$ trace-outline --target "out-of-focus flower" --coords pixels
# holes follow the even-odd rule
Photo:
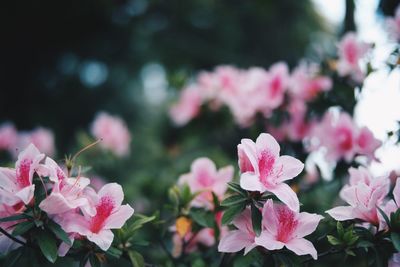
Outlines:
[[[400,253],[394,253],[392,257],[390,258],[388,263],[388,267],[400,267]]]
[[[339,59],[337,63],[337,71],[340,76],[351,76],[354,81],[359,82],[363,82],[365,75],[360,67],[360,60],[366,55],[370,48],[368,44],[359,40],[354,32],[347,32],[343,37],[338,45],[338,53]]]
[[[339,221],[354,219],[359,219],[377,226],[379,225],[379,221],[377,206],[380,206],[387,195],[389,191],[390,180],[386,177],[373,177],[365,167],[359,167],[358,169],[352,168],[349,169],[350,178],[349,183],[343,187],[339,196],[351,206],[342,206],[336,207],[327,211],[326,212],[335,219]]]
[[[0,204],[4,204],[10,206],[18,205],[21,201],[25,204],[29,204],[33,198],[35,187],[36,186],[32,183],[34,174],[39,167],[39,162],[46,156],[40,153],[38,149],[31,143],[26,149],[19,154],[15,169],[0,167]]]
[[[227,183],[231,181],[233,177],[234,170],[232,166],[227,166],[218,170],[217,170],[215,165],[210,159],[206,158],[199,158],[192,162],[191,168],[191,172],[186,174],[181,175],[179,179],[178,184],[182,185],[186,183],[189,187],[192,193],[198,193],[198,195],[192,200],[191,205],[195,207],[203,207],[209,209],[213,209],[213,199],[212,192],[221,199],[222,199],[227,189]]]
[[[169,112],[170,116],[176,125],[181,126],[186,124],[195,117],[199,114],[202,103],[202,97],[199,91],[199,89],[193,86],[190,86],[182,90],[180,97],[179,102],[175,104],[171,107]]]
[[[220,240],[218,247],[218,251],[221,252],[231,253],[241,251],[239,250],[245,249],[244,252],[245,255],[255,247],[257,246],[255,239],[256,235],[253,230],[250,211],[251,210],[247,209],[234,219],[233,225],[238,229],[227,232],[225,236]]]
[[[292,72],[290,83],[290,94],[294,100],[310,101],[316,98],[319,93],[329,91],[332,87],[332,82],[329,77],[325,76],[318,75],[319,70],[319,66],[315,64],[308,64],[304,62],[297,67]]]
[[[387,19],[387,23],[390,34],[398,41],[400,42],[400,4],[396,9],[394,17],[390,18]]]
[[[310,254],[316,261],[317,257],[317,252],[313,244],[304,238],[304,237],[314,232],[318,225],[320,220],[324,218],[321,215],[304,212],[294,212],[293,210],[282,204],[273,204],[273,202],[270,198],[265,204],[262,212],[263,216],[262,223],[263,229],[259,237],[255,237],[255,243],[269,250],[273,250],[282,249],[284,246],[298,255],[303,255]]]
[[[39,150],[47,155],[52,156],[55,154],[55,140],[53,132],[49,129],[41,127],[39,127],[29,132],[21,132],[18,136],[18,145],[17,145],[20,150],[24,149],[31,143],[35,145]]]
[[[263,192],[268,191],[276,195],[282,202],[286,204],[295,211],[299,211],[299,201],[294,191],[284,181],[289,180],[300,174],[305,165],[295,158],[290,156],[279,156],[280,150],[280,146],[270,134],[262,133],[255,142],[249,139],[242,139],[238,147],[239,166],[241,172],[240,185],[244,190]]]
[[[15,127],[12,123],[4,123],[0,125],[0,150],[4,150],[12,152],[16,149],[18,136],[17,131]]]
[[[125,223],[133,214],[134,211],[129,204],[121,205],[124,196],[123,191],[121,186],[115,183],[109,183],[102,187],[98,193],[90,195],[96,211],[94,217],[87,214],[80,215],[74,212],[65,213],[59,223],[67,233],[77,233],[85,237],[99,246],[102,250],[106,251],[111,246],[114,236],[111,230],[121,228]]]
[[[130,133],[125,123],[121,118],[116,116],[112,116],[105,112],[100,112],[96,117],[92,125],[91,131],[94,137],[101,140],[100,144],[104,149],[108,149],[118,156],[123,157],[129,155],[130,151],[130,147],[131,137]]]

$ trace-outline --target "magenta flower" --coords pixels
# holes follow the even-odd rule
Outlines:
[[[112,116],[105,112],[100,112],[96,117],[91,127],[91,131],[94,137],[101,140],[100,144],[104,149],[108,149],[113,152],[116,156],[123,157],[129,155],[130,151],[130,147],[131,137],[130,133],[124,121],[120,118],[116,116]]]
[[[351,76],[354,80],[358,82],[362,82],[365,75],[360,67],[360,61],[370,49],[369,45],[359,40],[354,32],[350,32],[345,34],[342,39],[338,45],[338,51],[339,59],[337,63],[337,71],[340,76]]]
[[[121,205],[124,196],[123,191],[121,186],[115,183],[109,183],[102,187],[98,193],[99,194],[91,194],[92,199],[96,212],[94,216],[90,216],[90,214],[79,215],[78,213],[73,212],[65,214],[63,218],[59,221],[60,224],[67,233],[78,233],[99,246],[102,250],[106,251],[111,246],[114,236],[111,229],[118,229],[122,227],[129,218],[133,215],[134,211],[130,205]]]
[[[217,170],[215,165],[210,159],[206,158],[199,158],[192,162],[191,168],[191,172],[186,174],[181,175],[178,182],[181,185],[186,183],[189,187],[192,193],[200,193],[192,200],[191,205],[195,207],[202,207],[212,209],[213,205],[212,191],[221,199],[222,199],[227,189],[227,183],[232,180],[234,171],[232,166],[227,166],[218,170]]]
[[[381,205],[389,191],[390,181],[387,177],[372,177],[368,170],[363,167],[359,167],[358,169],[352,168],[349,169],[350,177],[349,183],[343,187],[339,196],[351,206],[342,206],[336,207],[327,211],[326,212],[335,219],[339,221],[354,219],[360,219],[377,226],[379,225],[379,219],[377,207]]]
[[[259,237],[255,237],[255,243],[269,250],[273,250],[282,249],[284,246],[298,255],[304,255],[309,254],[315,259],[317,259],[317,252],[312,243],[304,238],[304,237],[314,232],[318,225],[320,220],[324,218],[320,215],[307,213],[308,212],[296,212],[282,204],[275,204],[275,206],[270,198],[265,204],[262,211],[263,217],[262,223],[263,229]]]
[[[170,109],[169,114],[171,118],[176,125],[181,126],[185,125],[199,114],[202,103],[202,97],[199,91],[199,89],[194,86],[189,86],[182,91],[180,97],[179,102],[173,105]]]
[[[240,184],[243,189],[250,191],[257,191],[262,193],[268,191],[274,194],[284,203],[297,212],[299,209],[299,202],[296,194],[284,181],[289,180],[300,174],[305,165],[295,158],[290,156],[279,156],[280,146],[270,134],[262,133],[257,139],[255,143],[249,139],[242,139],[241,144],[238,145],[238,149],[239,165],[241,173]]]
[[[40,153],[38,149],[31,143],[26,149],[19,154],[15,169],[7,168],[0,168],[0,204],[4,204],[12,207],[22,201],[25,204],[29,204],[33,198],[35,186],[32,182],[34,174],[39,166],[40,161],[46,156]]]
[[[252,225],[250,210],[246,209],[238,216],[234,219],[233,224],[238,230],[233,230],[226,233],[224,237],[220,241],[218,247],[219,252],[233,253],[245,249],[244,252],[245,255],[255,247],[257,246],[255,241],[256,235],[253,230]]]

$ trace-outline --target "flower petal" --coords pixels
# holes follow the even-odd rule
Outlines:
[[[300,256],[300,255],[304,255],[308,254],[312,256],[315,261],[317,258],[317,252],[313,244],[309,241],[303,238],[298,238],[300,239],[293,239],[291,240],[287,243],[285,245],[288,249],[292,251],[296,254]]]
[[[289,156],[280,156],[275,164],[277,165],[281,164],[282,166],[282,173],[279,178],[279,181],[284,181],[289,180],[295,177],[301,173],[304,168],[304,164],[299,160],[293,157]]]
[[[220,241],[218,247],[218,251],[221,252],[226,252],[228,253],[237,252],[248,246],[250,246],[254,244],[254,239],[249,235],[239,230],[235,230],[227,233]]]
[[[284,183],[281,183],[272,188],[268,188],[266,189],[276,195],[278,199],[282,201],[285,204],[292,210],[296,212],[300,211],[299,210],[299,202],[298,198],[296,194],[291,188],[290,186]]]
[[[298,225],[296,231],[296,236],[299,238],[306,236],[314,232],[317,227],[319,223],[324,217],[320,215],[316,214],[313,214],[305,212],[301,212],[298,216]]]
[[[259,177],[253,173],[248,172],[246,173],[242,173],[240,179],[240,186],[244,189],[250,191],[255,191],[264,192],[263,187],[259,180]]]
[[[110,247],[112,243],[114,236],[111,230],[101,230],[100,232],[96,234],[94,233],[87,235],[87,239],[93,242],[98,246],[104,251],[107,251]]]
[[[255,238],[255,243],[260,246],[262,246],[267,249],[270,250],[274,250],[281,249],[283,248],[285,244],[275,239],[270,233],[266,231],[261,231],[263,232],[259,236]]]
[[[353,219],[355,218],[353,212],[353,207],[349,206],[338,206],[340,207],[336,207],[325,212],[327,213],[336,220],[341,221]]]
[[[103,197],[110,197],[113,199],[114,203],[114,207],[116,208],[120,206],[123,200],[124,196],[124,194],[121,185],[120,185],[116,183],[109,183],[105,185],[99,190],[98,195],[100,199]]]
[[[271,153],[272,157],[273,155],[276,159],[279,155],[280,151],[280,147],[278,143],[275,138],[271,135],[266,133],[261,133],[263,134],[260,134],[256,141],[257,154],[258,153],[262,151],[267,150]]]
[[[104,229],[117,229],[122,227],[129,218],[133,215],[134,211],[134,210],[130,205],[126,204],[127,205],[122,205],[117,211],[113,213],[107,218],[105,222]]]

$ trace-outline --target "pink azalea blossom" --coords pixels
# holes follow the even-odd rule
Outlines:
[[[121,186],[115,183],[109,183],[102,187],[98,193],[90,195],[96,211],[94,216],[90,216],[90,214],[86,214],[80,215],[76,213],[67,213],[59,222],[60,224],[67,233],[76,233],[85,237],[99,246],[102,250],[106,251],[111,246],[114,236],[111,229],[120,229],[133,214],[134,210],[129,204],[121,205],[124,196],[123,191]]]
[[[0,150],[4,150],[12,152],[16,149],[18,136],[17,131],[15,127],[12,123],[4,123],[0,125]]]
[[[270,134],[262,133],[257,139],[255,143],[249,139],[242,139],[241,144],[238,145],[238,149],[239,165],[241,173],[240,184],[244,190],[263,192],[268,191],[276,195],[282,202],[286,204],[295,211],[299,211],[299,202],[296,194],[284,181],[292,179],[303,171],[304,164],[293,157],[289,156],[279,156],[280,146]]]
[[[181,126],[185,125],[199,114],[202,103],[202,97],[199,91],[199,89],[193,86],[191,86],[184,89],[181,93],[180,97],[179,102],[172,106],[170,110],[169,114],[171,118],[176,125]]]
[[[359,219],[377,226],[379,225],[379,219],[377,207],[381,205],[389,190],[390,180],[386,177],[373,177],[368,170],[363,167],[359,167],[358,169],[352,168],[349,169],[350,177],[349,183],[343,187],[340,193],[340,197],[350,205],[348,206],[342,206],[336,207],[327,211],[326,212],[335,219],[339,221],[354,219]]]
[[[75,178],[68,178],[67,176],[53,159],[46,158],[45,167],[49,170],[48,176],[50,180],[55,181],[51,194],[42,201],[39,206],[45,212],[50,215],[62,214],[68,211],[74,210],[79,207],[85,213],[93,216],[96,212],[95,208],[91,206],[91,204],[88,199],[84,194],[85,187],[89,185],[90,181],[88,178],[81,177]]]
[[[308,64],[304,62],[297,67],[292,72],[290,83],[290,94],[293,99],[306,101],[310,101],[316,98],[320,93],[328,91],[332,88],[332,82],[329,77],[325,76],[318,75],[319,70],[319,66],[315,64]]]
[[[400,207],[400,178],[397,178],[393,190],[392,195],[393,193],[393,199],[391,199],[383,205],[381,207],[385,213],[390,219],[390,214],[397,211]],[[384,229],[388,227],[387,226],[386,222],[381,214],[379,212],[378,216],[380,221],[380,229]]]
[[[357,143],[357,152],[360,154],[366,155],[369,159],[373,159],[376,160],[375,153],[375,152],[382,144],[382,142],[375,138],[371,131],[366,127],[362,127],[359,131],[358,136],[356,141]]]
[[[369,51],[370,47],[369,45],[361,41],[357,38],[355,33],[351,32],[345,34],[342,39],[338,45],[338,51],[339,59],[337,63],[337,71],[340,76],[350,76],[357,82],[362,82],[365,75],[360,67],[360,61],[366,54]]]
[[[108,149],[113,152],[116,156],[123,157],[129,155],[130,151],[130,147],[131,137],[130,133],[124,121],[120,118],[116,116],[112,116],[105,112],[100,112],[96,117],[92,125],[91,130],[94,137],[101,140],[100,144],[104,149]]]
[[[280,204],[273,204],[272,200],[269,199],[265,204],[262,211],[263,217],[262,223],[263,229],[259,237],[255,237],[255,243],[269,250],[273,250],[282,249],[284,246],[298,255],[303,255],[310,254],[316,261],[317,257],[317,252],[312,243],[304,238],[304,237],[314,232],[318,225],[320,220],[324,218],[320,215],[307,213],[308,212],[296,212],[290,209],[286,205]]]
[[[227,232],[225,236],[220,240],[218,247],[218,251],[221,252],[232,253],[240,251],[245,248],[244,253],[245,255],[255,247],[257,246],[255,241],[256,235],[253,230],[250,211],[249,209],[245,209],[242,213],[233,220],[233,225],[238,229]]]
[[[400,4],[396,9],[394,17],[392,18],[387,19],[387,23],[390,33],[396,40],[400,42]]]
[[[53,132],[49,129],[41,127],[39,127],[29,132],[21,132],[18,136],[18,149],[22,150],[26,148],[29,144],[33,144],[42,152],[47,155],[51,156],[55,154],[55,140]]]
[[[227,166],[218,170],[217,170],[215,165],[210,159],[206,158],[199,158],[192,162],[191,168],[191,172],[180,176],[178,183],[180,185],[184,184],[188,185],[192,193],[200,193],[192,200],[191,205],[195,207],[202,207],[210,209],[214,208],[213,207],[213,202],[212,191],[221,199],[222,199],[227,189],[227,183],[232,180],[234,171],[232,166]]]
[[[19,154],[15,169],[7,168],[0,168],[0,204],[6,204],[4,205],[14,206],[22,201],[25,204],[29,204],[33,198],[35,186],[32,182],[34,174],[39,166],[40,161],[46,156],[40,153],[38,149],[31,143],[26,149]]]

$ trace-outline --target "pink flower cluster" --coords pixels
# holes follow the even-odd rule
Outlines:
[[[232,181],[234,171],[232,166],[227,166],[217,170],[214,162],[207,158],[198,158],[191,164],[191,172],[186,174],[181,175],[178,181],[179,186],[188,185],[192,194],[196,194],[196,196],[190,203],[190,207],[203,208],[209,210],[214,210],[213,197],[213,192],[221,201],[226,193],[228,182]],[[185,253],[189,253],[195,250],[199,244],[209,247],[215,245],[215,236],[214,229],[210,228],[205,228],[196,233],[195,234],[189,230],[182,239],[176,232],[174,235],[173,239],[175,251],[181,251],[183,240],[187,242],[190,241],[185,249]],[[220,228],[220,236],[223,236],[227,232],[227,228],[221,226],[222,212],[216,212],[215,218]],[[176,230],[174,227],[172,230]]]
[[[238,229],[229,232],[221,239],[218,249],[221,252],[236,252],[245,249],[245,254],[255,247],[261,246],[268,250],[277,250],[285,247],[298,255],[303,255],[310,254],[315,260],[317,257],[317,252],[312,243],[304,238],[315,230],[323,217],[319,215],[303,212],[299,212],[300,208],[298,199],[296,194],[284,181],[291,179],[298,175],[303,169],[303,164],[298,160],[289,156],[279,156],[280,149],[279,145],[271,135],[263,133],[259,136],[255,142],[249,139],[243,139],[238,146],[239,167],[241,172],[240,183],[241,187],[248,191],[256,191],[262,193],[266,191],[274,194],[283,204],[276,204],[270,198],[264,205],[262,211],[262,230],[259,236],[256,235],[252,227],[251,215],[249,209],[245,209],[242,214],[235,218],[233,225]]]
[[[123,120],[117,116],[113,116],[105,112],[100,112],[96,117],[91,127],[91,132],[94,137],[101,140],[100,145],[105,149],[112,151],[116,156],[123,157],[129,155],[130,151],[131,136],[128,128]]]
[[[391,35],[399,42],[400,42],[400,4],[396,9],[394,17],[387,19],[387,24]]]
[[[344,35],[342,39],[338,45],[338,54],[339,58],[337,64],[337,71],[340,76],[350,76],[354,81],[358,82],[362,82],[365,77],[365,70],[361,69],[360,64],[361,59],[368,53],[370,49],[370,45],[366,43],[359,40],[354,32],[349,32]]]
[[[26,148],[29,144],[33,144],[46,154],[51,156],[55,155],[55,140],[53,132],[47,128],[39,127],[29,132],[24,131],[18,132],[16,128],[12,123],[7,122],[0,125],[0,150],[7,151],[11,154],[17,156],[17,151],[21,151]]]
[[[289,74],[289,70],[286,63],[278,62],[266,70],[262,68],[255,67],[245,70],[236,68],[232,66],[219,66],[212,72],[201,72],[194,83],[183,89],[178,103],[172,106],[170,110],[170,115],[175,124],[180,126],[185,124],[197,116],[203,103],[209,103],[211,110],[216,110],[224,105],[228,107],[237,123],[243,127],[249,127],[257,114],[262,114],[265,118],[269,118],[272,114],[274,110],[280,107],[284,104],[286,95],[290,95],[294,98],[304,101],[309,101],[315,98],[320,92],[329,90],[332,85],[331,80],[327,77],[318,75],[318,68],[303,64],[294,70],[292,75]]]
[[[374,154],[377,148],[381,146],[381,141],[377,140],[372,133],[367,127],[358,127],[354,122],[350,115],[344,112],[337,112],[334,110],[328,110],[318,124],[314,126],[309,136],[310,150],[317,150],[322,148],[324,150],[326,157],[329,161],[338,161],[339,159],[343,159],[349,162],[357,155],[364,155],[370,160],[375,159]]]
[[[106,184],[97,192],[89,186],[90,180],[84,177],[69,177],[55,161],[41,153],[34,145],[30,144],[26,149],[19,154],[15,168],[0,168],[0,214],[9,216],[22,213],[28,207],[35,203],[35,185],[33,181],[34,177],[39,177],[45,190],[51,190],[50,194],[43,200],[39,204],[40,209],[56,222],[60,224],[64,231],[70,235],[70,239],[81,238],[86,238],[99,246],[102,250],[108,250],[113,240],[113,234],[111,230],[121,228],[127,219],[133,215],[133,209],[128,205],[121,205],[124,196],[121,186],[115,183]],[[0,226],[12,233],[15,221],[12,226],[6,223],[1,223]],[[59,254],[65,255],[69,247],[62,243]],[[11,247],[7,243],[0,243],[0,248],[6,248]],[[11,241],[0,237],[1,242]],[[48,177],[49,182],[44,182],[43,177]]]

